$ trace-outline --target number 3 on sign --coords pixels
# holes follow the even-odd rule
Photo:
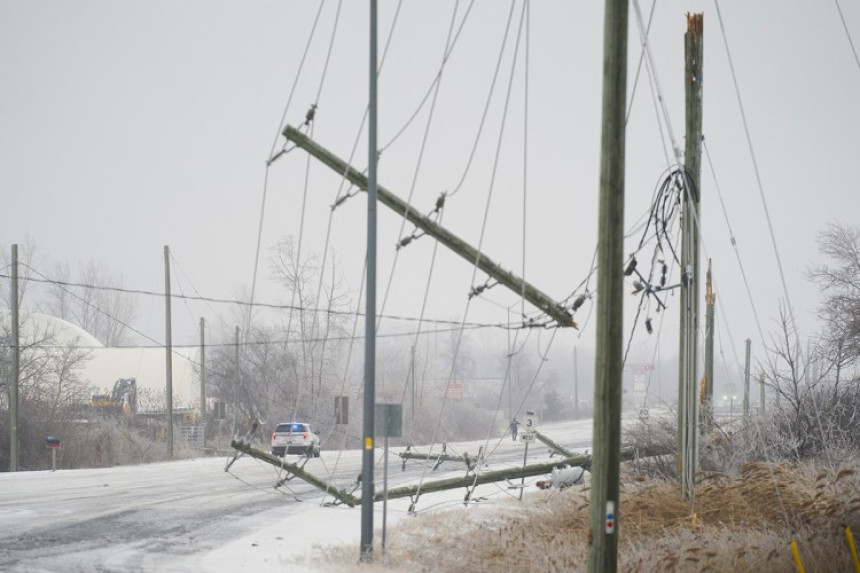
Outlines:
[[[525,431],[536,431],[536,426],[535,411],[527,411],[524,421]]]

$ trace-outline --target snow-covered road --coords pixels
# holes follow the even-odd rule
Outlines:
[[[277,489],[273,487],[280,476],[277,468],[244,455],[225,472],[225,458],[210,458],[101,469],[6,473],[0,475],[0,571],[249,571],[287,566],[293,571],[311,551],[337,543],[355,543],[358,557],[361,509],[326,505],[333,499],[296,478]],[[310,459],[304,469],[345,489],[360,474],[361,451],[324,451],[320,459]],[[389,454],[388,487],[395,487],[422,479],[431,480],[464,475],[462,464],[449,461],[434,471],[421,461],[409,460],[403,472],[398,454],[404,448],[392,448]],[[592,420],[545,425],[541,431],[568,449],[580,451],[590,445]],[[490,453],[489,470],[522,464],[524,445],[505,436],[486,444]],[[463,502],[463,490],[421,495],[416,511],[432,511]],[[480,486],[474,496],[489,500],[517,494],[503,483]],[[391,527],[408,514],[409,498],[388,501],[387,525]],[[447,452],[476,454],[483,442],[449,444]],[[548,460],[547,448],[536,442],[529,449],[529,463]],[[382,516],[382,503],[374,507],[375,543],[378,547]],[[380,450],[375,475],[378,490],[382,488],[383,471]]]

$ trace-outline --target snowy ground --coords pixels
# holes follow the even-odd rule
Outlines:
[[[279,477],[278,469],[249,457],[242,457],[225,473],[226,459],[210,458],[104,469],[6,473],[0,475],[0,571],[262,571],[272,570],[309,571],[309,558],[335,545],[353,545],[358,561],[361,526],[361,509],[324,505],[333,499],[296,478],[277,490],[272,486]],[[389,487],[430,480],[464,475],[461,464],[448,462],[435,471],[415,460],[409,461],[401,472],[400,448],[392,448],[389,457]],[[306,469],[345,488],[360,472],[360,451],[324,452],[321,458],[309,460]],[[591,419],[542,426],[540,431],[568,449],[579,451],[590,446],[592,426]],[[491,453],[488,469],[522,465],[524,444],[502,435],[487,445]],[[417,513],[438,511],[462,505],[463,489],[422,495],[416,507]],[[504,482],[480,486],[473,495],[489,503],[519,495]],[[389,529],[408,516],[409,498],[388,501],[385,526]],[[383,505],[378,502],[374,508],[374,555],[381,554]],[[549,460],[546,447],[536,442],[529,449],[529,463]],[[482,442],[449,444],[449,453],[476,453]],[[383,472],[381,451],[374,475],[378,490],[382,488]],[[537,477],[525,480],[530,488]]]

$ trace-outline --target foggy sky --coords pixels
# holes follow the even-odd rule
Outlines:
[[[285,121],[298,126],[312,102],[319,104],[312,137],[345,159],[351,156],[367,101],[368,3],[343,2],[328,67],[324,67],[338,5],[326,2],[300,75],[298,71],[319,4],[315,2],[206,2],[1,1],[0,9],[0,184],[3,198],[2,249],[31,240],[39,250],[35,266],[50,277],[51,263],[67,261],[74,267],[92,259],[124,277],[128,289],[163,291],[163,245],[169,245],[178,265],[173,270],[174,292],[232,299],[252,284],[264,184],[267,180],[256,300],[288,304],[290,295],[271,285],[267,250],[283,236],[302,237],[303,253],[336,262],[344,289],[357,304],[361,287],[366,199],[362,193],[332,211],[340,179],[296,149],[264,169],[271,152],[282,147],[280,118],[295,83]],[[442,191],[448,192],[442,224],[558,300],[568,296],[588,275],[596,243],[603,16],[601,3],[533,2],[529,12],[527,93],[525,87],[525,35],[521,41],[501,146],[497,148],[521,5],[517,2],[495,92],[473,160],[464,178],[509,16],[509,3],[475,2],[439,84],[409,128],[380,156],[379,183],[428,214]],[[814,314],[820,293],[803,275],[818,259],[816,237],[831,222],[857,224],[860,133],[860,73],[834,4],[768,1],[720,6],[788,290],[804,339],[819,328]],[[783,290],[713,2],[667,2],[657,5],[649,38],[675,137],[683,149],[683,38],[686,12],[704,12],[704,133],[726,209],[724,216],[707,160],[702,163],[702,261],[713,259],[718,307],[718,358],[733,367],[747,337],[760,352],[762,343],[737,262],[741,259],[765,337],[775,327]],[[398,251],[394,245],[413,228],[383,206],[379,208],[379,310],[389,315],[418,318],[428,280],[431,286],[425,318],[494,323],[518,320],[522,304],[500,286],[470,300],[467,293],[487,277],[441,247],[430,272],[435,243],[427,236]],[[440,67],[455,2],[405,2],[401,8],[380,77],[379,143],[386,146],[418,107]],[[627,131],[626,226],[629,230],[647,209],[667,166],[648,78],[643,72],[636,90]],[[174,343],[195,344],[200,314],[236,322],[224,306],[174,304]],[[553,344],[566,362],[574,345],[591,351],[595,324],[587,320],[588,304],[577,316],[582,333],[561,332]],[[163,305],[157,299],[141,297],[135,326],[157,340],[163,340]],[[670,297],[661,332],[661,358],[677,352],[677,301]],[[657,333],[648,337],[640,325],[631,347],[631,362],[648,363],[654,358]],[[632,93],[641,42],[631,7],[628,93]],[[380,1],[380,55],[398,4]],[[842,3],[856,45],[860,34],[860,4]],[[361,170],[368,164],[365,131],[351,162]],[[637,299],[625,297],[630,332]],[[539,349],[551,334],[529,333]],[[383,322],[393,328],[410,329],[415,323]],[[461,1],[455,22],[461,22],[467,3]],[[631,253],[640,235],[627,238]]]

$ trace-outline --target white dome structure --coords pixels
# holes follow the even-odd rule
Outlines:
[[[72,345],[91,348],[104,347],[102,343],[89,333],[76,325],[56,317],[40,313],[20,313],[20,336],[24,339],[32,338],[37,334],[49,334],[54,338],[54,342],[63,345]],[[3,320],[7,324],[11,317],[4,313]]]
[[[39,313],[22,313],[20,317],[20,336],[23,341],[32,340],[37,336],[50,335],[54,339],[51,344],[71,345],[88,352],[89,356],[77,373],[80,378],[93,386],[95,392],[109,393],[118,379],[135,378],[139,398],[148,394],[162,403],[166,388],[166,362],[165,349],[158,347],[107,347],[90,334],[78,326],[56,317]],[[200,397],[199,377],[194,366],[199,363],[199,349],[173,348],[172,363],[173,404],[175,408],[198,408]],[[9,313],[2,313],[3,324],[8,327],[10,319]],[[145,401],[141,406],[146,409]]]

